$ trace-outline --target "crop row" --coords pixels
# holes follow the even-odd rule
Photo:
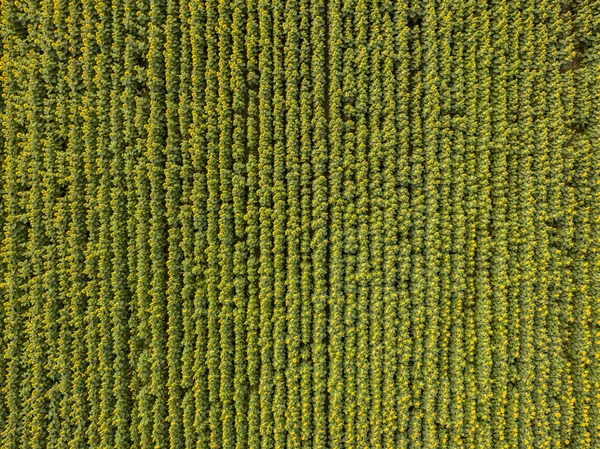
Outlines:
[[[587,0],[1,0],[1,98],[0,393],[0,448],[272,449],[277,448],[548,449],[600,447],[600,109],[600,4]]]

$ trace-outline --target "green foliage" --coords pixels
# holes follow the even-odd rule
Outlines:
[[[433,0],[1,0],[0,109],[0,228],[0,448],[263,449],[347,448],[368,449],[592,449],[600,445],[599,152],[599,7],[593,0],[487,1]]]

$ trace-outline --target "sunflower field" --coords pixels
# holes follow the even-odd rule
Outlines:
[[[600,449],[600,0],[0,0],[0,198],[0,449],[388,449]]]

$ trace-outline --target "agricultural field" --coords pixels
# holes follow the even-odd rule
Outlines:
[[[0,0],[0,171],[0,449],[460,449],[600,449],[600,1],[583,0]]]

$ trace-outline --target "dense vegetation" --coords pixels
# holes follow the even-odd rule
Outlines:
[[[527,449],[600,448],[600,2],[590,0],[1,0],[1,169],[0,448],[264,449],[287,448]]]

